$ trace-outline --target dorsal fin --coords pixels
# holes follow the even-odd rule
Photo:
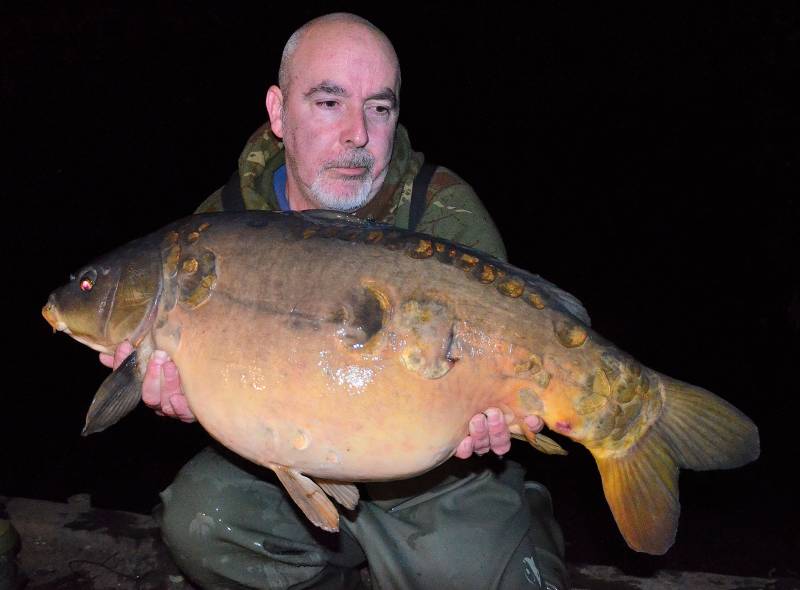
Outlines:
[[[315,222],[341,222],[345,224],[350,224],[358,226],[370,227],[374,226],[389,227],[382,224],[378,224],[372,221],[366,220],[345,212],[333,210],[321,209],[315,210],[306,210],[298,213],[301,217],[309,219]]]
[[[543,278],[538,275],[535,275],[525,272],[526,277],[529,281],[534,283],[537,287],[545,291],[569,313],[578,319],[588,327],[591,327],[591,321],[588,312],[578,298]]]
[[[545,295],[563,311],[575,317],[588,327],[592,326],[588,313],[578,298],[543,278],[493,257],[485,252],[448,240],[425,234],[410,231],[370,220],[362,219],[346,213],[330,210],[308,210],[301,212],[285,212],[289,216],[297,216],[316,224],[331,227],[339,227],[343,230],[350,228],[365,230],[370,229],[390,231],[394,234],[393,242],[406,242],[410,245],[418,243],[419,239],[428,239],[455,249],[458,254],[467,254],[492,265],[511,276],[521,279]],[[342,236],[347,235],[342,231]]]

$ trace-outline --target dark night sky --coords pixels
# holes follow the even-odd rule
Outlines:
[[[270,3],[97,3],[30,2],[22,9],[0,8],[0,64],[5,266],[6,385],[0,417],[0,494],[60,500],[86,490],[98,506],[147,511],[181,464],[206,442],[200,428],[162,419],[142,408],[110,431],[84,440],[78,436],[89,400],[106,373],[89,350],[62,336],[54,337],[38,313],[48,294],[85,260],[186,214],[229,177],[245,138],[264,121],[263,95],[276,78],[280,52],[288,35],[308,18],[337,9],[356,11],[384,29],[394,42],[403,67],[402,120],[417,150],[460,173],[477,189],[501,230],[513,264],[540,274],[580,297],[592,315],[595,329],[654,369],[713,390],[751,416],[761,428],[762,459],[732,472],[684,473],[681,482],[683,513],[676,546],[664,558],[641,557],[626,549],[612,522],[591,457],[577,446],[566,459],[543,457],[521,447],[515,452],[552,491],[572,560],[613,564],[631,571],[678,568],[762,576],[800,571],[800,490],[787,473],[798,464],[796,437],[800,303],[797,266],[800,110],[790,90],[800,74],[800,8],[796,5],[665,4],[659,9],[587,7],[565,2],[536,2],[524,11],[511,3],[492,3],[490,15],[478,4],[432,5],[419,12],[370,5],[302,3],[303,8],[281,9]]]

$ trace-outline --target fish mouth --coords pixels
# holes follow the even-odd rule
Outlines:
[[[58,331],[68,331],[67,325],[59,318],[57,307],[51,295],[51,297],[42,309],[42,314],[46,321],[50,324],[53,329],[54,333]]]
[[[60,319],[57,306],[52,296],[47,303],[42,309],[42,314],[45,319],[51,326],[54,332],[62,332],[70,336],[77,341],[99,352],[110,354],[114,354],[115,348],[101,344],[89,337],[81,334],[72,332],[64,321]]]

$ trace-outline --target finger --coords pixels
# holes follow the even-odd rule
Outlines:
[[[147,366],[142,387],[142,398],[144,403],[149,407],[155,409],[160,409],[161,405],[161,384],[162,368],[168,357],[163,351],[154,351]]]
[[[99,358],[101,363],[107,367],[112,368],[114,367],[114,356],[110,354],[103,353],[99,353]]]
[[[175,412],[177,418],[184,422],[193,422],[196,420],[188,405],[188,403],[185,396],[179,395],[175,395],[170,398],[170,402]]]
[[[507,453],[511,447],[510,433],[502,412],[496,408],[491,408],[486,411],[489,435],[491,450],[495,453],[500,455]]]
[[[171,400],[166,398],[162,397],[160,406],[163,413],[166,416],[173,418],[177,417],[175,410],[172,405]]]
[[[183,398],[176,365],[170,360],[168,356],[164,353],[165,362],[162,366],[162,376],[160,392],[161,400],[161,407],[165,415],[172,417],[179,417],[176,409],[173,404],[173,399]]]
[[[455,454],[456,457],[462,459],[466,459],[470,457],[473,453],[473,438],[469,436],[463,439],[457,448]]]
[[[529,429],[535,433],[539,432],[543,429],[544,425],[544,421],[538,416],[534,415],[529,415],[524,418],[525,423]]]
[[[115,369],[130,355],[133,350],[132,345],[128,341],[124,341],[116,347],[115,352],[113,358],[113,368]]]
[[[486,415],[482,414],[477,414],[470,420],[469,427],[469,433],[473,440],[473,452],[482,455],[489,451],[491,449]]]
[[[176,395],[184,396],[177,367],[167,356],[167,360],[162,367],[163,375],[161,396],[162,400],[166,398],[170,398]]]

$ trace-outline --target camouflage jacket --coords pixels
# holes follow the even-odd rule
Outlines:
[[[478,249],[505,260],[506,254],[502,240],[491,218],[471,187],[453,172],[440,166],[435,171],[428,186],[426,197],[426,208],[416,230],[454,241]],[[395,137],[393,153],[384,185],[374,199],[354,214],[359,217],[406,228],[409,221],[410,203],[413,181],[424,161],[423,154],[412,150],[406,129],[398,125]],[[273,185],[273,173],[286,162],[282,143],[271,131],[266,123],[251,136],[240,156],[238,163],[241,194],[248,209],[274,210],[279,208]],[[198,207],[197,213],[223,210],[221,195],[223,189],[218,189]]]

